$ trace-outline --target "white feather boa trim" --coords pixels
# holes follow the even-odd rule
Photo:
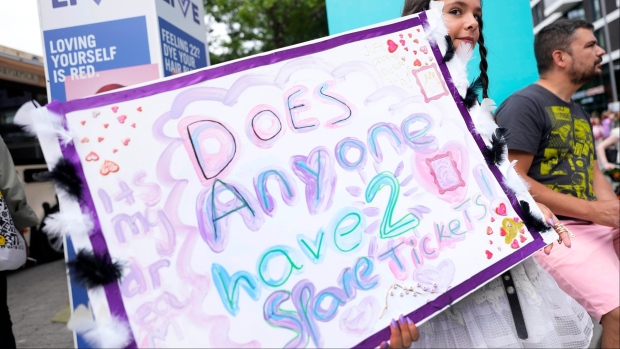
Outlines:
[[[76,215],[74,212],[66,211],[61,211],[48,215],[44,222],[43,232],[52,237],[57,237],[67,235],[74,237],[87,235],[94,229],[94,224],[90,215],[85,213],[79,214]]]
[[[82,335],[85,340],[95,348],[125,348],[131,341],[130,330],[127,324],[120,319],[113,316],[100,316],[97,321],[94,320],[91,309],[87,308],[82,304],[76,308],[67,324],[67,328]]]

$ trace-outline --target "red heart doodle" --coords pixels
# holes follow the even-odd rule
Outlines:
[[[124,123],[127,118],[127,116],[126,115],[122,115],[117,118],[120,123],[123,124],[124,124]]]
[[[89,138],[86,138],[86,137],[82,139],[81,142],[81,143],[85,143],[89,142]]]
[[[489,244],[492,245],[493,243],[493,241],[491,240],[489,240]]]
[[[132,123],[131,126],[131,127],[136,128],[136,123]]]
[[[500,236],[506,236],[507,234],[506,230],[502,227],[500,229]]]
[[[112,107],[111,108],[114,113],[116,113],[118,111],[119,107],[118,106],[114,106]]]
[[[417,44],[419,44],[419,40],[418,39],[414,39],[413,42]]]
[[[418,66],[418,67],[422,65],[420,60],[418,59],[416,59],[413,64],[414,66]]]
[[[98,142],[102,142],[104,139],[104,137],[98,137]]]
[[[408,33],[409,38],[412,38],[412,34],[410,33]]]
[[[115,153],[119,150],[115,148],[116,149],[111,150],[114,152],[112,153]]]
[[[99,160],[99,156],[94,152],[90,152],[85,158],[86,161],[97,161]]]
[[[420,32],[420,29],[418,27],[417,32]]]
[[[105,176],[111,173],[119,171],[120,168],[119,167],[116,163],[112,162],[113,161],[106,160],[102,165],[100,169],[100,174],[104,175]]]
[[[398,46],[394,41],[390,40],[387,41],[388,46],[388,50],[390,53],[394,53],[398,48]]]
[[[137,108],[137,111],[142,112],[142,107],[141,106]]]
[[[495,222],[495,218],[493,217],[490,218],[491,222]]]
[[[404,47],[405,52],[406,51],[409,51],[408,47]]]
[[[506,207],[504,203],[500,203],[498,207],[495,210],[495,211],[498,215],[505,216],[506,216],[507,212]]]
[[[106,129],[110,126],[108,125],[110,124],[107,123],[103,124],[104,128],[106,128]]]
[[[493,231],[491,227],[487,227],[487,235],[489,235],[493,234]]]
[[[402,39],[398,42],[400,42],[401,46],[405,46],[406,42],[406,41]]]
[[[493,256],[492,252],[491,252],[488,250],[485,251],[487,259],[491,259]]]
[[[127,138],[122,141],[122,142],[124,146],[127,146],[129,144],[130,140],[130,138]]]
[[[527,240],[527,237],[524,235],[520,235],[520,242],[523,243]]]
[[[417,55],[417,51],[415,50],[413,50],[414,55]]]
[[[86,121],[84,120],[80,122],[82,124],[80,125],[85,125]]]
[[[520,246],[517,240],[515,239],[514,239],[510,246],[512,247],[510,248],[516,249],[520,248]]]

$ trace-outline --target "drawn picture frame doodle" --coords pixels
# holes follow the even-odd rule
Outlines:
[[[492,163],[486,154],[493,130],[475,127],[488,108],[478,105],[468,110],[459,97],[464,94],[462,81],[453,81],[450,69],[462,69],[463,63],[443,62],[445,28],[439,14],[433,10],[382,24],[119,91],[63,103],[54,103],[30,113],[72,139],[60,143],[57,135],[41,129],[39,135],[50,168],[61,158],[75,165],[77,178],[84,184],[81,198],[61,197],[61,211],[92,220],[92,229],[72,236],[76,248],[124,266],[122,278],[88,290],[92,309],[97,324],[114,323],[128,329],[122,347],[373,347],[389,337],[389,322],[402,313],[420,324],[554,240],[552,234],[543,234],[525,225],[519,201],[527,201],[534,215],[541,215],[509,162]]]

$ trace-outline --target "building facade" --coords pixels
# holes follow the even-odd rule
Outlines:
[[[617,97],[619,93],[618,84],[620,77],[620,0],[530,0],[530,4],[535,34],[547,25],[561,18],[578,19],[586,20],[594,25],[594,32],[600,46],[605,49],[607,53],[603,58],[603,75],[585,85],[573,95],[573,99],[579,102],[587,111],[599,113],[610,108],[617,108]],[[609,73],[614,74],[614,80]],[[615,101],[613,90],[615,90]]]

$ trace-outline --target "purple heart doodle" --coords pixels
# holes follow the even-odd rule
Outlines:
[[[426,287],[428,290],[435,289],[436,293],[442,293],[446,291],[452,285],[450,285],[454,277],[455,271],[455,267],[452,260],[446,259],[441,262],[437,267],[429,264],[426,264],[418,268],[414,273],[413,278],[414,282],[420,283],[420,287]]]
[[[98,6],[100,4],[102,0],[94,0],[94,1]]]
[[[380,306],[377,300],[370,296],[365,298],[356,306],[351,305],[343,314],[340,319],[340,328],[345,332],[360,335],[366,334],[373,329],[375,324],[378,319],[378,314]]]

